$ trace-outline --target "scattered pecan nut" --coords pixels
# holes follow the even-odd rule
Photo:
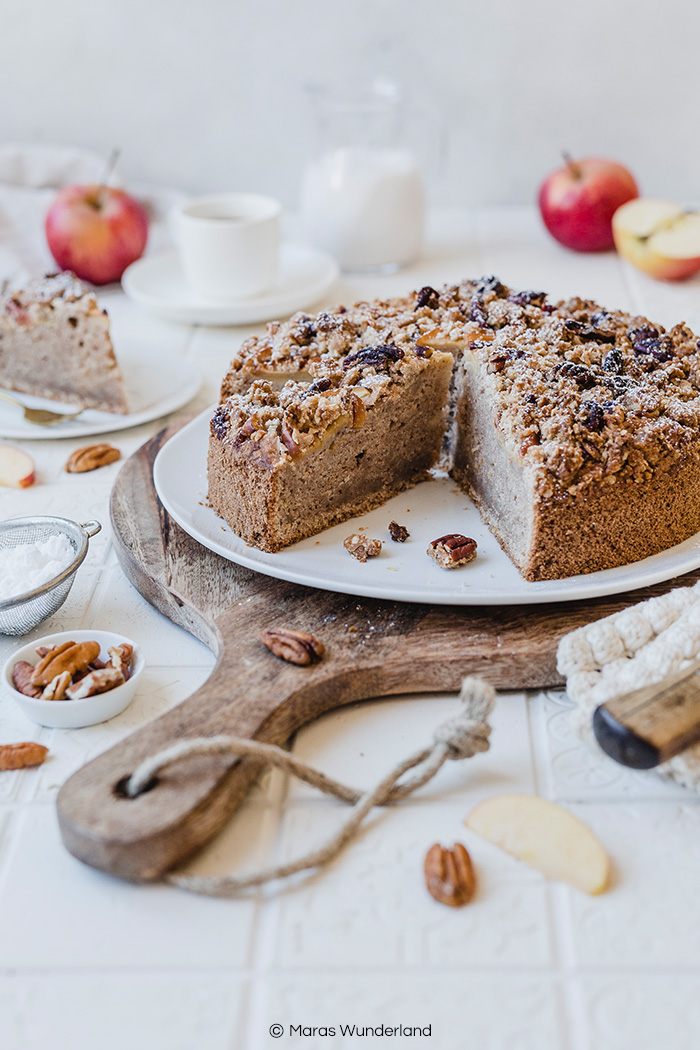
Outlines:
[[[273,628],[262,631],[259,635],[259,639],[276,657],[301,666],[306,666],[321,659],[325,651],[323,643],[312,635],[306,633],[285,628]]]
[[[406,527],[398,524],[396,521],[390,521],[388,528],[391,538],[394,542],[403,543],[409,538],[410,534]]]
[[[100,646],[95,640],[80,643],[68,642],[52,648],[34,668],[31,680],[33,685],[45,687],[58,675],[66,671],[70,672],[71,678],[79,672],[87,669],[92,660],[99,658]]]
[[[46,686],[41,694],[41,699],[56,701],[64,700],[68,688],[71,684],[72,678],[69,671],[65,671],[53,678],[51,682]]]
[[[382,549],[382,541],[357,534],[352,534],[345,539],[343,544],[346,551],[359,561],[364,563],[369,558],[379,555]]]
[[[16,689],[25,696],[36,698],[40,696],[42,691],[39,687],[32,684],[32,677],[34,672],[34,668],[28,661],[19,661],[13,668],[13,682]]]
[[[474,873],[470,857],[465,847],[460,843],[455,843],[451,851],[437,843],[428,850],[425,859],[424,866],[426,885],[429,892],[437,902],[453,907],[460,907],[468,903],[473,897],[476,886]]]
[[[48,747],[32,742],[19,743],[0,745],[0,771],[13,770],[33,766],[37,766],[43,763],[48,753]]]
[[[81,699],[106,692],[123,684],[125,680],[121,671],[111,666],[89,672],[76,683],[69,687],[66,691],[66,696],[72,700]]]
[[[121,451],[107,443],[99,443],[97,444],[83,447],[76,450],[71,454],[65,466],[65,471],[69,473],[81,473],[91,471],[115,462],[121,458]]]
[[[475,540],[459,534],[449,534],[432,541],[426,553],[443,568],[450,569],[463,565],[473,560],[477,553],[477,544]]]

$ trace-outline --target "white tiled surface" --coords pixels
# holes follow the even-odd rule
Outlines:
[[[34,634],[74,627],[114,628],[139,638],[149,664],[134,705],[109,724],[73,731],[37,729],[4,697],[0,703],[0,741],[35,739],[50,746],[50,760],[39,770],[0,774],[0,1046],[5,1050],[262,1050],[274,1047],[430,1047],[453,1050],[696,1050],[700,1043],[700,809],[696,797],[647,775],[625,771],[576,740],[561,692],[499,697],[490,752],[466,763],[449,765],[410,801],[372,817],[361,837],[326,872],[297,880],[284,892],[268,891],[231,902],[198,898],[164,886],[130,886],[93,871],[71,858],[60,844],[53,807],[58,786],[82,763],[189,695],[205,680],[213,662],[208,650],[156,613],[125,581],[110,543],[107,506],[118,464],[93,475],[66,477],[61,468],[76,441],[30,442],[40,483],[22,492],[0,489],[0,516],[49,511],[104,522],[65,608]],[[491,270],[513,285],[594,296],[611,304],[644,309],[664,323],[683,319],[700,329],[700,281],[674,287],[652,283],[621,267],[615,256],[570,256],[547,239],[531,212],[502,210],[455,216],[437,227],[424,265],[388,279],[346,282],[332,298],[335,303]],[[478,799],[503,791],[535,791],[565,804],[593,826],[614,859],[615,879],[608,895],[591,899],[545,880],[468,833],[461,822]],[[457,707],[455,697],[441,696],[369,701],[328,715],[299,733],[293,747],[301,757],[351,784],[366,786],[422,742]],[[264,778],[229,829],[192,864],[195,871],[218,873],[291,858],[321,840],[343,816],[341,805],[276,775]],[[179,328],[140,314],[115,291],[104,295],[118,335],[135,329],[199,364],[206,384],[191,411],[211,401],[233,347],[248,332]],[[479,895],[469,907],[453,912],[434,903],[422,886],[422,859],[432,841],[465,841],[479,873]],[[340,1035],[340,1025],[431,1025],[430,1037]],[[126,456],[157,429],[157,424],[114,437]],[[8,656],[19,642],[0,638],[0,658]],[[268,1035],[275,1022],[285,1026],[281,1040]]]

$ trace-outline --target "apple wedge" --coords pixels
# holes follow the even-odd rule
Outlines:
[[[25,452],[12,446],[0,444],[0,485],[18,488],[26,488],[35,483],[35,465],[31,457]]]
[[[613,235],[618,253],[641,270],[658,279],[675,280],[687,277],[700,270],[700,214],[684,210],[676,204],[663,200],[648,198],[640,198],[622,205],[615,213],[613,219]]]
[[[610,867],[607,854],[588,827],[562,807],[536,796],[524,795],[502,795],[490,799],[477,806],[465,821],[467,827],[520,860],[536,868],[549,878],[560,879],[589,894],[598,894],[604,891],[608,883]]]

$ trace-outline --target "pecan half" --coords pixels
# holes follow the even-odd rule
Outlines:
[[[13,770],[33,766],[37,766],[43,763],[48,753],[48,747],[32,742],[19,743],[0,745],[0,771]]]
[[[528,434],[521,444],[519,450],[521,456],[524,456],[530,448],[539,444],[540,442],[539,436],[535,434]]]
[[[294,438],[292,433],[285,419],[281,422],[280,439],[292,457],[293,458],[297,457],[301,451],[300,447]]]
[[[82,677],[79,682],[69,687],[66,691],[66,696],[73,701],[106,692],[123,684],[125,680],[120,670],[110,666],[101,669],[95,670]]]
[[[34,669],[31,680],[33,685],[45,687],[58,675],[66,671],[70,672],[72,678],[76,673],[86,670],[91,661],[99,657],[100,649],[100,644],[94,640],[81,643],[67,642],[50,650]]]
[[[32,684],[32,676],[34,672],[34,667],[28,661],[19,661],[13,669],[13,682],[16,689],[22,694],[34,698],[41,696],[41,688]]]
[[[321,659],[325,651],[325,647],[321,641],[310,634],[285,628],[273,628],[262,631],[259,635],[259,639],[276,657],[301,666],[306,666]]]
[[[475,558],[477,553],[477,541],[459,534],[449,534],[432,541],[426,553],[443,568],[451,569],[469,562]]]
[[[83,447],[74,451],[69,458],[65,466],[65,471],[71,473],[79,473],[91,471],[115,462],[121,458],[121,451],[105,442]]]
[[[58,701],[65,699],[67,689],[71,684],[71,675],[69,671],[65,671],[58,675],[46,686],[41,694],[41,699],[45,700]]]
[[[125,642],[116,647],[111,647],[107,650],[110,657],[110,665],[121,672],[126,682],[129,679],[131,671],[131,664],[133,657],[133,647]],[[99,669],[93,665],[93,669]]]
[[[358,429],[363,426],[366,418],[366,410],[362,398],[353,393],[351,401],[351,406],[352,422],[351,429]]]
[[[398,524],[396,521],[390,521],[388,528],[391,538],[395,542],[404,543],[410,534],[406,527]]]
[[[500,372],[503,370],[508,360],[508,356],[505,354],[497,354],[490,357],[487,366],[487,373],[492,374]]]
[[[345,539],[343,544],[348,553],[362,563],[366,562],[368,558],[374,557],[380,554],[382,548],[382,544],[381,540],[365,537],[359,534],[352,534]]]
[[[453,907],[460,907],[468,903],[473,897],[476,887],[474,872],[469,854],[461,843],[455,843],[451,851],[436,842],[427,852],[424,863],[424,869],[427,889],[434,899],[443,904]]]

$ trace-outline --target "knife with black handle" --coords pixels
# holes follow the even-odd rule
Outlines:
[[[700,739],[700,661],[695,661],[691,666],[659,682],[617,697],[598,707],[593,715],[593,728],[597,741],[607,754],[621,764],[638,769],[651,769],[678,754]]]

